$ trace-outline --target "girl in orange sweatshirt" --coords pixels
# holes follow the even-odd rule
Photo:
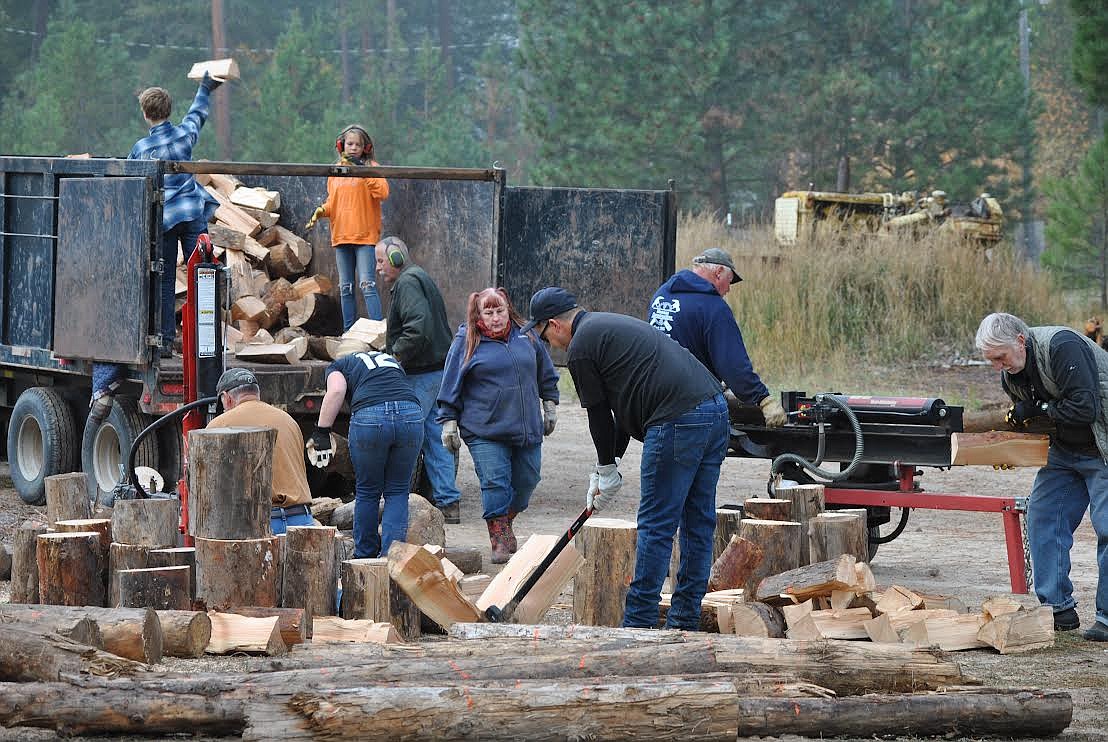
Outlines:
[[[309,230],[320,217],[330,219],[332,244],[336,251],[336,260],[339,276],[340,298],[345,330],[350,328],[357,319],[356,300],[353,293],[354,278],[356,273],[369,317],[378,320],[382,319],[382,309],[375,278],[375,246],[380,236],[381,226],[381,202],[389,197],[388,181],[382,178],[329,177],[327,183],[328,196],[325,203],[316,209],[307,225]],[[341,153],[337,164],[379,166],[373,158],[373,142],[365,129],[357,125],[350,125],[343,130],[336,141],[336,149]]]

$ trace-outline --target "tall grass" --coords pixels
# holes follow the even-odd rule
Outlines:
[[[991,250],[988,260],[983,250],[941,231],[914,240],[822,230],[809,240],[787,247],[776,246],[770,226],[735,233],[710,216],[683,214],[678,227],[677,267],[687,267],[692,257],[708,246],[720,246],[731,254],[744,281],[727,294],[759,374],[772,377],[803,378],[817,374],[839,377],[878,366],[956,356],[974,356],[973,337],[981,318],[992,311],[1010,311],[1032,324],[1072,324],[1060,293],[1049,277],[1002,245]]]

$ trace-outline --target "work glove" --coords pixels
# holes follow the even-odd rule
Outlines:
[[[441,435],[441,440],[442,444],[445,448],[453,453],[459,453],[461,446],[461,441],[457,420],[449,420],[443,423]]]
[[[599,488],[599,474],[595,472],[590,474],[590,482],[586,497],[586,508],[596,513],[603,508],[603,500]]]
[[[327,468],[334,455],[334,451],[331,440],[331,427],[317,427],[312,433],[305,447],[308,455],[309,462],[318,468]]]
[[[557,421],[557,404],[551,400],[543,400],[542,404],[544,417],[543,424],[544,437],[551,435],[555,428]]]
[[[1009,409],[1005,417],[1006,424],[1013,428],[1022,428],[1027,427],[1028,421],[1034,418],[1046,415],[1048,407],[1047,403],[1036,400],[1021,400],[1014,403]]]
[[[324,214],[325,210],[323,206],[318,206],[315,210],[305,226],[305,230],[310,230]]]
[[[766,426],[772,428],[780,427],[786,424],[787,420],[787,415],[779,401],[773,395],[769,395],[759,402],[759,405],[762,410]]]
[[[212,78],[208,72],[205,72],[200,84],[210,93],[223,84],[223,81]]]

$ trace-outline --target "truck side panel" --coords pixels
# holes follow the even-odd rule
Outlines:
[[[4,304],[5,308],[2,340],[7,345],[46,348],[52,345],[55,232],[54,225],[53,180],[49,174],[35,173],[8,173],[5,178],[4,193],[15,198],[7,198],[6,240],[3,265]]]

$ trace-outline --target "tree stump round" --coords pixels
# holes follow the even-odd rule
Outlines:
[[[277,432],[271,428],[255,428],[239,427],[196,430],[189,433],[189,463],[188,472],[190,533],[197,538],[234,541],[272,537],[270,522],[272,504],[272,454]]]
[[[68,606],[104,606],[106,602],[106,591],[103,576],[99,534],[92,532],[48,533],[37,536],[37,557],[39,577],[39,603]]]

